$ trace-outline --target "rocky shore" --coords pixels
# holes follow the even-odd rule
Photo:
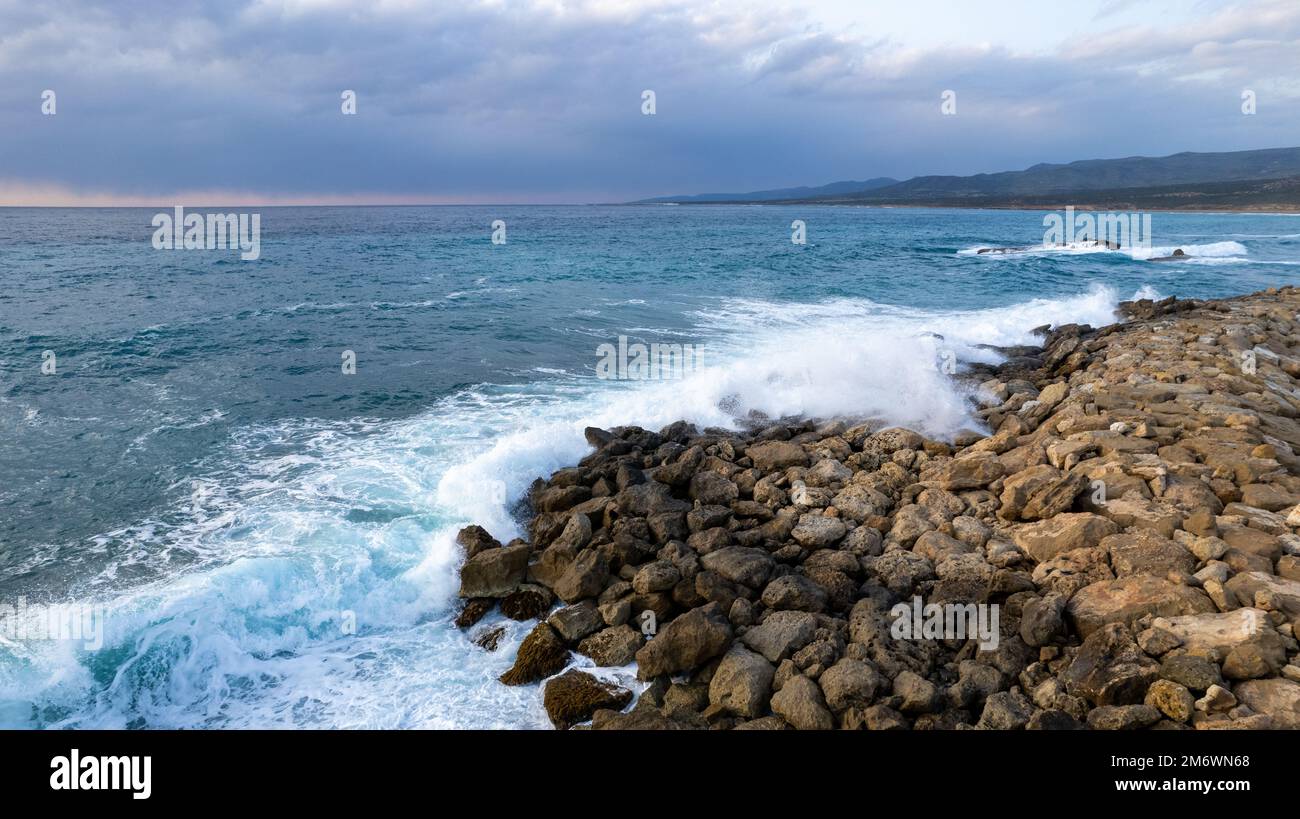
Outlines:
[[[1125,302],[1118,325],[1042,328],[1043,347],[1005,350],[1006,363],[968,372],[986,430],[964,432],[948,443],[866,420],[755,420],[741,432],[673,424],[661,430],[588,428],[591,454],[533,485],[525,505],[529,538],[502,544],[476,525],[462,530],[461,625],[488,651],[501,634],[475,624],[495,607],[516,620],[538,619],[501,681],[508,686],[543,682],[543,702],[555,726],[603,729],[1220,729],[1300,727],[1300,456],[1300,289],[1284,288],[1232,299]],[[993,612],[994,640],[947,627],[921,633],[898,628],[899,611]],[[639,696],[572,666],[577,654],[602,667],[633,665],[646,686]]]

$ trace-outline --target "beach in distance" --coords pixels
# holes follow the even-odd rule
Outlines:
[[[1289,289],[1300,261],[1300,218],[1286,214],[1153,213],[1149,247],[1043,244],[1047,211],[722,204],[709,207],[617,206],[261,207],[258,259],[241,260],[239,248],[196,253],[150,247],[157,208],[7,208],[0,212],[0,421],[15,434],[0,437],[0,599],[27,605],[70,604],[87,613],[87,652],[60,641],[0,641],[0,726],[72,728],[374,727],[545,728],[588,723],[597,703],[647,727],[785,723],[805,727],[1078,724],[1285,722],[1295,690],[1296,521],[1294,345],[1299,297]],[[877,639],[891,608],[916,592],[932,602],[998,603],[995,648]],[[1201,646],[1207,619],[1253,617],[1252,640]],[[1119,654],[1130,667],[1085,673],[1088,656]],[[764,619],[786,626],[766,641]],[[1111,507],[1093,501],[1100,480]]]

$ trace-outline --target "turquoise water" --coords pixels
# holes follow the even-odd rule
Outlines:
[[[1038,251],[989,258],[974,248],[1041,243],[1043,212],[725,206],[641,207],[261,208],[261,259],[244,263],[234,251],[154,251],[150,209],[0,209],[0,544],[0,605],[79,604],[103,612],[103,645],[11,639],[0,629],[0,725],[53,727],[544,726],[538,691],[495,684],[527,626],[510,623],[501,651],[488,654],[451,626],[458,558],[450,537],[466,521],[484,523],[502,540],[519,532],[507,508],[533,478],[582,457],[586,424],[659,426],[681,417],[721,425],[744,413],[872,415],[944,435],[970,423],[965,398],[934,365],[947,350],[966,360],[993,360],[977,345],[1027,343],[1030,328],[1049,322],[1107,322],[1117,301],[1141,295],[1224,296],[1294,282],[1300,260],[1300,218],[1290,216],[1154,214],[1155,249],[1141,252]],[[631,342],[692,344],[700,350],[700,370],[670,381],[613,381],[596,378],[597,348],[624,335]],[[1147,261],[1177,247],[1191,255],[1177,264]],[[807,222],[808,244],[790,242],[794,219]],[[496,218],[507,223],[506,244],[489,241]],[[355,352],[356,374],[342,374],[342,352]],[[56,354],[56,373],[41,374],[46,350]]]

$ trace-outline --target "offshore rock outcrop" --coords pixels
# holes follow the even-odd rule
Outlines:
[[[633,427],[586,431],[592,453],[531,487],[529,537],[503,546],[478,527],[465,529],[461,625],[469,626],[503,599],[523,617],[558,599],[523,645],[506,683],[545,681],[545,698],[560,728],[590,720],[593,728],[1003,729],[1300,728],[1300,671],[1295,630],[1300,620],[1300,290],[1285,288],[1233,299],[1141,301],[1120,305],[1126,320],[1113,326],[1043,328],[1043,348],[1009,350],[1007,363],[966,374],[980,383],[978,415],[992,432],[964,432],[949,444],[909,430],[839,420],[766,422],[742,432],[674,424],[656,432]],[[995,636],[899,630],[899,605],[996,606]],[[565,668],[574,651],[602,666],[635,665],[647,688],[626,713],[624,692]]]

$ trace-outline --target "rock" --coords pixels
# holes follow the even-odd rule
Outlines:
[[[732,629],[725,613],[717,603],[711,603],[676,617],[642,648],[635,654],[640,679],[651,679],[660,675],[689,671],[723,652],[732,639]]]
[[[571,514],[565,526],[559,535],[549,545],[576,553],[590,542],[592,535],[592,525],[589,517],[585,514],[576,512]]]
[[[1099,628],[1086,638],[1070,665],[1060,676],[1070,695],[1081,697],[1097,705],[1124,705],[1143,702],[1148,686],[1158,678],[1159,666],[1141,651],[1124,625],[1113,623]]]
[[[1193,691],[1206,691],[1213,686],[1222,684],[1223,680],[1218,665],[1200,656],[1188,654],[1166,656],[1162,661],[1159,672],[1160,678],[1177,683]]]
[[[723,658],[715,671],[709,686],[709,702],[737,716],[751,718],[759,717],[766,711],[771,692],[775,668],[764,657],[739,645],[734,645]]]
[[[573,561],[564,571],[555,585],[554,590],[557,596],[566,603],[573,603],[583,599],[597,596],[603,588],[608,577],[608,564],[602,552],[593,548],[588,548],[581,551]]]
[[[949,491],[984,487],[1001,477],[1006,472],[1003,465],[993,453],[978,453],[972,456],[950,459],[940,468],[935,478],[941,488]]]
[[[746,448],[746,454],[751,460],[755,468],[766,474],[774,471],[796,466],[808,466],[809,458],[802,446],[785,441],[771,441]]]
[[[1079,730],[1084,727],[1075,717],[1064,711],[1058,709],[1038,710],[1025,726],[1026,730]]]
[[[827,593],[813,581],[801,575],[791,574],[777,578],[768,584],[762,594],[761,601],[771,610],[795,610],[813,612],[825,611],[827,604]]]
[[[840,519],[812,513],[805,513],[800,518],[791,535],[796,542],[808,549],[816,549],[827,548],[835,544],[847,534],[847,527]]]
[[[1275,602],[1277,610],[1283,611],[1290,617],[1300,617],[1300,581],[1291,580],[1255,571],[1239,573],[1227,581],[1225,587],[1240,606],[1254,606],[1257,594],[1264,592]]]
[[[1116,533],[1118,529],[1114,523],[1100,516],[1089,513],[1062,513],[1050,519],[1018,527],[1013,534],[1015,544],[1039,563],[1069,551],[1097,546],[1103,538]]]
[[[474,638],[474,643],[489,652],[497,650],[501,637],[505,635],[505,626],[498,626],[498,627],[486,630]]]
[[[882,678],[872,667],[861,661],[849,657],[840,660],[820,675],[818,682],[824,695],[825,701],[831,710],[838,714],[854,707],[863,708],[868,707],[883,684]]]
[[[1019,691],[1011,692],[1003,691],[989,696],[976,727],[988,730],[1018,730],[1024,728],[1034,714],[1034,707]]]
[[[1273,727],[1291,730],[1300,730],[1300,683],[1280,678],[1244,681],[1234,686],[1235,698],[1256,713],[1270,716]]]
[[[716,472],[705,470],[696,473],[690,483],[690,497],[703,505],[711,505],[728,506],[739,498],[739,491],[736,485]]]
[[[507,685],[522,685],[536,682],[559,672],[568,664],[569,651],[557,633],[547,623],[539,623],[525,638],[519,647],[513,667],[499,677],[500,681]]]
[[[1231,692],[1219,685],[1211,685],[1204,696],[1195,703],[1195,710],[1209,714],[1227,711],[1237,705],[1237,699]]]
[[[930,681],[911,671],[904,671],[894,678],[893,687],[893,693],[901,699],[900,709],[905,713],[925,713],[934,710],[938,699],[938,690]]]
[[[750,628],[742,635],[741,640],[745,645],[762,655],[770,662],[776,663],[788,658],[811,641],[815,634],[818,623],[814,614],[796,611],[779,611],[770,613],[761,624]]]
[[[564,730],[574,724],[589,720],[598,709],[622,710],[633,698],[632,692],[602,681],[587,673],[572,669],[547,681],[543,697],[543,706],[556,729]]]
[[[1170,680],[1160,679],[1152,683],[1148,690],[1144,701],[1146,705],[1154,707],[1171,719],[1181,723],[1189,722],[1194,711],[1194,698],[1188,688]]]
[[[461,582],[459,596],[470,598],[502,598],[514,591],[524,580],[531,548],[526,545],[519,545],[484,549],[468,559],[461,568]]]
[[[784,684],[771,700],[772,711],[798,730],[829,730],[834,728],[834,720],[823,699],[821,690],[813,680],[803,676],[795,676]]]
[[[764,586],[774,566],[773,558],[764,550],[750,547],[730,546],[704,555],[700,561],[702,567],[719,575],[729,581],[757,589]]]
[[[1055,593],[1050,593],[1041,598],[1034,598],[1026,602],[1023,608],[1019,629],[1021,637],[1029,647],[1038,647],[1047,645],[1064,630],[1064,613],[1067,600],[1065,596]]]
[[[1273,484],[1254,483],[1241,487],[1241,501],[1243,505],[1272,512],[1278,512],[1293,507],[1300,502],[1300,498],[1288,491]]]
[[[463,629],[468,628],[476,624],[493,609],[497,601],[493,598],[469,598],[454,622],[456,626]]]
[[[1119,706],[1103,706],[1090,711],[1087,718],[1088,727],[1097,730],[1133,730],[1147,727],[1159,721],[1161,714],[1155,707],[1144,704]]]
[[[500,603],[500,607],[503,614],[513,620],[521,621],[539,617],[550,608],[552,601],[551,593],[543,587],[535,585],[525,584],[502,599]]]
[[[644,643],[644,638],[641,632],[625,624],[605,628],[587,637],[579,642],[577,649],[579,653],[590,658],[598,667],[620,667],[632,663],[638,651]]]
[[[494,538],[481,526],[471,525],[461,529],[456,537],[456,543],[465,549],[467,558],[471,558],[488,549],[501,547],[501,543]]]
[[[1066,608],[1067,615],[1076,631],[1085,637],[1107,623],[1131,623],[1145,615],[1170,616],[1214,612],[1216,608],[1211,600],[1201,590],[1146,575],[1131,575],[1127,577],[1092,584],[1078,591],[1069,601]]]
[[[1134,532],[1108,536],[1101,541],[1100,547],[1109,551],[1111,564],[1117,576],[1122,577],[1135,574],[1145,574],[1157,577],[1165,577],[1171,570],[1188,574],[1195,571],[1197,562],[1194,556],[1182,546],[1150,530],[1139,530]]]
[[[564,607],[551,614],[547,621],[567,643],[575,643],[601,628],[603,621],[598,609],[589,600]]]
[[[632,581],[633,588],[639,595],[671,590],[681,579],[680,571],[670,562],[666,560],[656,560],[645,564],[638,570]]]

